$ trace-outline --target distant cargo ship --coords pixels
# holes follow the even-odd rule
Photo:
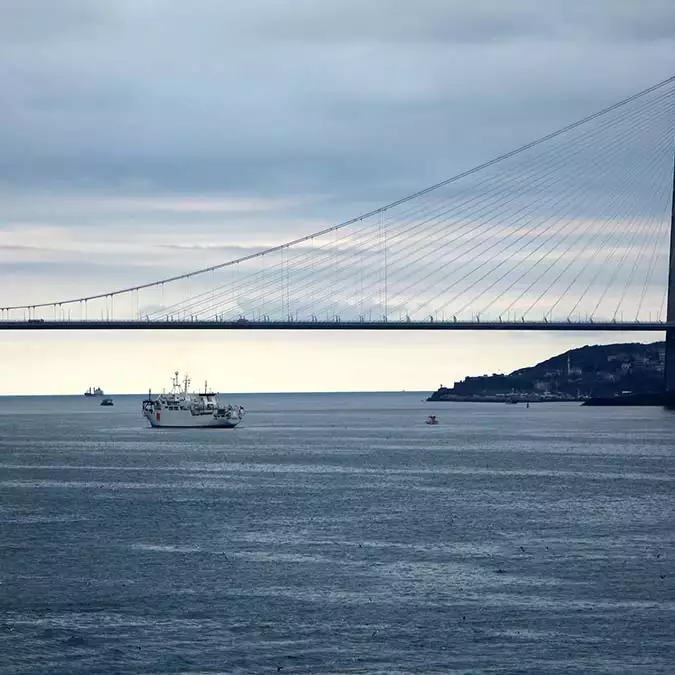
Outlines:
[[[103,390],[99,387],[89,387],[84,393],[85,398],[86,397],[100,397],[104,396],[104,394]]]

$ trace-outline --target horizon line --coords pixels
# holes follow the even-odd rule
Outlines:
[[[397,389],[389,389],[385,390],[334,390],[312,391],[308,390],[302,391],[246,391],[230,392],[214,391],[213,393],[225,396],[250,395],[297,395],[320,394],[385,394],[408,393],[424,393],[434,390]],[[0,398],[17,397],[30,397],[34,396],[49,397],[62,397],[69,396],[87,398],[83,393],[65,393],[51,394],[31,393],[27,394],[11,393],[0,393]],[[148,392],[117,392],[98,396],[93,396],[90,398],[102,398],[116,396],[145,396]]]

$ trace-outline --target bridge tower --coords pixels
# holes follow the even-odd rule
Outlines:
[[[668,323],[675,323],[675,160],[673,166],[673,184],[671,200],[671,222],[670,239],[669,270],[667,296],[667,312],[666,319]],[[665,378],[666,406],[675,408],[675,328],[668,328],[666,332],[665,353]]]

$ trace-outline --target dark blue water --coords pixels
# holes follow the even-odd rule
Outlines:
[[[262,395],[241,397],[250,413],[237,430],[150,430],[140,416],[140,397],[118,397],[114,409],[80,398],[0,398],[0,673],[32,673],[671,673],[675,672],[675,416],[658,409],[596,409],[570,405],[424,404],[419,394],[348,395]],[[439,414],[440,426],[422,423],[429,413]]]

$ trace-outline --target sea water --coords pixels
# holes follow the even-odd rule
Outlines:
[[[4,674],[92,673],[675,673],[675,414],[656,408],[586,408],[569,403],[524,405],[425,403],[419,393],[365,394],[244,395],[232,398],[249,410],[243,424],[235,430],[151,430],[141,416],[140,397],[116,397],[112,409],[84,397],[0,398],[0,672]],[[430,413],[439,416],[437,427],[423,423]]]

